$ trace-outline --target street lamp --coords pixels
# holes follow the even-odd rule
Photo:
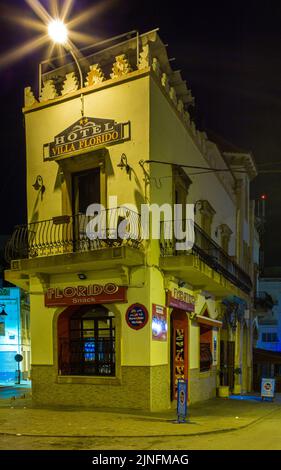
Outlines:
[[[64,45],[66,42],[67,44],[68,36],[68,31],[66,25],[60,20],[53,20],[49,23],[48,28],[48,33],[51,39],[56,43]]]
[[[5,304],[1,304],[0,306],[2,309],[2,311],[0,313],[0,317],[4,317],[8,315],[5,310],[5,306],[6,306]]]
[[[64,22],[58,19],[53,19],[48,26],[48,32],[49,36],[53,42],[62,46],[66,49],[65,50],[71,54],[77,66],[79,72],[80,78],[80,89],[84,88],[83,87],[83,76],[82,72],[81,67],[74,51],[68,39],[68,31],[67,27]],[[82,93],[81,95],[81,101],[82,105],[81,112],[82,116],[84,116],[84,98]]]

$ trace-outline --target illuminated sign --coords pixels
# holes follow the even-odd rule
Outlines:
[[[186,292],[176,288],[174,288],[172,292],[170,291],[167,292],[167,296],[166,301],[167,306],[177,308],[186,311],[194,312],[195,308],[195,300],[194,296]]]
[[[106,119],[83,117],[55,137],[53,142],[44,145],[43,151],[44,153],[44,161],[51,160],[76,152],[90,150],[96,147],[104,146],[126,140],[130,138],[130,122],[122,123],[118,123],[111,119]]]
[[[274,398],[275,390],[275,379],[271,378],[262,378],[261,391],[261,397],[264,398]]]
[[[130,306],[127,310],[126,315],[126,321],[129,327],[133,329],[138,330],[144,327],[146,324],[148,320],[148,312],[145,306],[141,304],[135,303]]]
[[[160,305],[152,304],[152,340],[166,341],[167,339],[167,308]]]
[[[88,286],[66,287],[61,289],[57,288],[49,288],[45,294],[45,306],[49,307],[58,306],[62,306],[104,303],[125,302],[127,301],[126,297],[127,287],[120,287],[113,283],[108,283],[105,285],[93,284]]]
[[[184,422],[186,421],[187,409],[187,393],[188,391],[187,380],[180,380],[178,381],[177,390],[177,409],[178,421],[179,423]]]

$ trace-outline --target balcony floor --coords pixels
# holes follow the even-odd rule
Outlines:
[[[90,251],[60,254],[12,261],[10,270],[5,271],[5,279],[10,282],[26,289],[28,285],[29,275],[40,273],[48,275],[54,274],[71,273],[85,272],[89,271],[99,273],[105,270],[119,270],[123,267],[135,266],[144,264],[144,254],[142,250],[136,248],[123,246],[121,247],[112,247],[94,251]]]
[[[193,254],[185,254],[181,255],[160,257],[160,266],[163,271],[183,280],[197,289],[205,290],[213,294],[217,297],[224,297],[230,295],[236,295],[248,301],[248,296],[244,291],[240,289],[227,279],[225,278],[223,274],[219,273],[206,264],[197,256]]]

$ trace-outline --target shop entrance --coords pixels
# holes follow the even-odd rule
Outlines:
[[[171,401],[178,399],[177,398],[177,388],[178,380],[181,379],[187,380],[188,376],[188,319],[186,313],[177,309],[173,309],[171,316]]]

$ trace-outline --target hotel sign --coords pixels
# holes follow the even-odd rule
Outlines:
[[[119,286],[113,283],[108,283],[104,285],[94,284],[86,286],[66,287],[61,289],[59,288],[49,288],[45,294],[45,307],[50,307],[76,305],[106,303],[127,302],[127,287]]]
[[[177,308],[185,311],[194,312],[195,308],[195,300],[194,296],[182,290],[175,288],[171,291],[167,291],[166,304],[167,306]]]
[[[43,148],[44,157],[44,161],[51,160],[76,152],[88,150],[92,150],[94,148],[116,143],[130,138],[130,122],[122,123],[118,123],[111,119],[106,119],[83,117],[55,137],[53,142],[45,144]]]

